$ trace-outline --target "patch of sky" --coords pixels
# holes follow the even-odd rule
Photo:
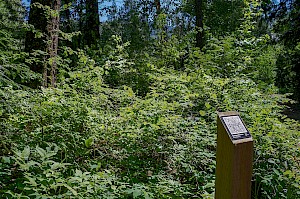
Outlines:
[[[115,1],[115,5],[119,8],[124,4],[124,1],[122,0],[101,0],[99,1],[98,1],[100,16],[100,21],[107,21],[109,17],[109,13],[107,12],[102,12],[100,11],[104,9],[104,8],[111,7]],[[29,11],[30,7],[30,4],[31,0],[22,0],[23,5],[24,4],[28,11]],[[77,3],[79,2],[77,1],[76,1]]]

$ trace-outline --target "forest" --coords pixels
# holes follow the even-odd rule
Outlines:
[[[287,110],[294,111],[294,115],[300,114],[299,110],[292,108],[299,106],[300,88],[300,0],[52,0],[0,0],[0,198],[36,198],[45,199],[60,198],[149,199],[196,198],[211,199],[215,197],[217,125],[217,112],[238,111],[254,139],[254,150],[251,194],[253,199],[300,199],[300,119],[287,114]]]

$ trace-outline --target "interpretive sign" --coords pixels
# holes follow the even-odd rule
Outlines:
[[[215,199],[251,199],[251,186],[252,170],[253,148],[253,140],[249,132],[241,118],[238,112],[219,112],[217,120],[217,150],[216,181]]]
[[[244,124],[239,115],[235,115],[231,116],[225,116],[221,117],[221,120],[224,122],[225,126],[225,127],[230,135],[231,139],[235,140],[240,139],[248,138],[252,136],[250,135],[249,131],[246,128]]]

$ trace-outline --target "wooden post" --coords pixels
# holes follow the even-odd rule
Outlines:
[[[217,120],[217,154],[216,177],[216,182],[215,199],[251,199],[251,184],[252,172],[253,150],[253,140],[243,121],[241,119],[238,112],[219,112]]]

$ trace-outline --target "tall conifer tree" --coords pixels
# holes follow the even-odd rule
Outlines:
[[[90,46],[93,44],[95,44],[100,37],[99,26],[100,26],[99,15],[99,8],[98,1],[96,0],[86,0],[86,19],[84,29],[84,40],[86,45]]]
[[[202,48],[204,45],[204,35],[203,18],[203,4],[202,0],[195,0],[195,6],[196,24],[197,31],[196,38],[196,47]]]

